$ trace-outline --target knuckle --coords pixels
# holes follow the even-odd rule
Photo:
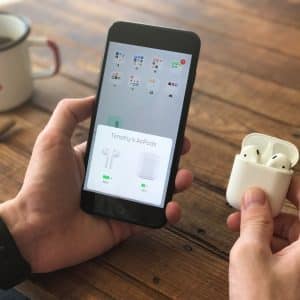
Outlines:
[[[56,109],[59,113],[59,114],[63,115],[67,118],[69,118],[73,119],[77,124],[79,121],[76,115],[73,111],[73,109],[72,107],[74,103],[74,99],[68,98],[64,98],[58,103]]]
[[[229,255],[230,261],[236,261],[240,256],[245,254],[245,250],[246,250],[243,244],[240,240],[241,239],[237,240],[233,247],[231,249]]]
[[[52,129],[49,129],[45,128],[38,136],[37,141],[37,145],[41,145],[45,148],[49,148],[55,145],[59,145],[65,142],[65,137],[60,134],[56,131]]]
[[[249,257],[249,255],[254,255],[258,257],[263,256],[266,254],[266,248],[259,241],[253,240],[244,240],[240,238],[234,245],[230,251],[230,260],[231,260],[235,261],[240,259],[243,257]]]
[[[252,252],[256,254],[256,256],[264,256],[266,253],[266,249],[265,244],[264,246],[261,242],[257,241],[254,240],[254,241],[249,242],[248,247],[249,245],[249,248]]]
[[[57,105],[56,109],[63,109],[63,110],[67,108],[69,105],[71,101],[71,99],[67,98],[63,98],[65,99],[60,100]]]

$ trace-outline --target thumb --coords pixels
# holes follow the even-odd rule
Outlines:
[[[88,118],[91,114],[94,103],[95,98],[92,96],[87,98],[77,99],[64,99],[59,102],[54,111],[46,127],[54,129],[58,134],[64,134],[68,137],[72,138],[71,137],[76,126],[80,122]]]
[[[265,193],[261,189],[255,188],[250,188],[244,195],[243,200],[241,208],[241,221],[240,236],[243,240],[247,240],[253,242],[257,242],[263,246],[270,248],[271,239],[273,234],[273,220],[270,206],[268,202]]]

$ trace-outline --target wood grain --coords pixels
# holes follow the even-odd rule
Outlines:
[[[252,15],[241,14],[234,10],[229,10],[222,6],[217,6],[211,5],[209,1],[202,1],[190,0],[182,2],[181,0],[175,1],[170,0],[162,1],[151,1],[144,0],[140,1],[124,0],[116,0],[120,3],[125,3],[128,5],[136,6],[143,10],[151,10],[155,9],[155,14],[158,16],[160,12],[165,12],[169,14],[189,21],[194,27],[199,26],[232,38],[241,40],[251,44],[257,45],[299,58],[300,42],[288,43],[294,39],[299,41],[300,31],[292,26],[271,22],[263,18]],[[97,0],[92,1],[97,5]],[[268,39],[264,38],[268,35]]]
[[[148,285],[167,295],[172,299],[210,299],[215,296],[218,299],[226,299],[227,295],[226,281],[227,263],[221,259],[204,250],[191,241],[182,238],[175,234],[162,229],[159,233],[155,231],[150,231],[142,236],[131,239],[124,243],[117,249],[110,252],[109,255],[104,257],[104,260],[117,266],[131,275],[146,283]],[[127,254],[125,259],[121,256]],[[118,255],[120,250],[123,255]],[[137,268],[137,266],[143,266],[143,268]]]
[[[121,7],[113,2],[99,1],[95,4],[90,3],[88,7],[83,8],[79,1],[74,4],[65,3],[65,11],[61,11],[61,3],[51,1],[49,9],[48,21],[41,17],[45,8],[49,3],[44,1],[42,6],[35,6],[35,11],[30,10],[27,5],[14,9],[20,13],[24,11],[32,18],[33,24],[37,23],[40,26],[33,26],[35,34],[45,34],[45,32],[53,38],[58,40],[62,45],[64,65],[63,70],[68,73],[83,79],[87,76],[95,82],[97,81],[98,64],[105,39],[105,34],[108,28],[115,20],[130,16],[132,21],[146,22],[171,26],[180,26],[184,28],[193,30],[201,36],[203,42],[202,53],[202,59],[224,65],[237,70],[293,88],[300,89],[300,82],[296,72],[299,68],[300,60],[296,59],[291,59],[287,56],[255,44],[251,44],[229,37],[225,37],[221,34],[201,27],[197,27],[197,24],[190,23],[189,18],[182,17],[179,21],[166,9],[160,7],[165,4],[147,5],[148,10],[142,10],[138,7],[125,5]],[[53,26],[48,26],[47,21],[56,23],[64,21],[65,27],[58,30]],[[78,25],[84,33],[84,39],[78,37]],[[237,21],[235,31],[239,30],[239,25]],[[264,38],[270,39],[267,31]],[[255,27],[249,27],[255,34]],[[287,43],[295,43],[292,39]],[[139,1],[134,5],[141,5]],[[159,16],[153,16],[153,12]],[[215,16],[211,15],[212,21]],[[80,9],[81,14],[77,16]],[[198,10],[201,11],[201,5]]]
[[[254,6],[253,1],[249,0],[228,0],[224,1],[220,0],[210,0],[210,4],[220,5],[225,8],[239,12],[241,14],[251,15],[255,15],[256,17],[263,18],[275,23],[280,23],[297,27],[298,29],[300,26],[300,22],[299,18],[300,12],[300,4],[299,0],[290,0],[286,1],[276,0],[272,0],[256,1]]]
[[[203,49],[196,82],[196,89],[201,92],[238,105],[264,115],[299,127],[299,91],[300,83],[298,73],[300,61],[284,57],[274,56],[274,52],[257,47],[245,49],[246,45],[239,41],[242,48],[235,44],[235,40],[224,40],[219,36],[212,37],[212,33],[201,30],[200,35],[206,34],[208,38],[204,35],[203,40]],[[97,44],[93,41],[104,42],[106,28],[114,21],[114,16],[106,10],[97,10],[90,6],[83,11],[84,19],[74,15],[76,10],[71,4],[67,6],[73,14],[71,16],[61,11],[60,7],[52,4],[49,16],[49,21],[57,22],[57,18],[64,20],[66,33],[50,28],[44,28],[49,32],[53,32],[53,37],[61,41],[64,61],[63,73],[67,73],[68,77],[75,77],[82,81],[92,82],[94,88],[98,77],[98,61],[103,49],[103,45]],[[78,35],[78,25],[84,30],[86,25],[86,32],[84,40],[66,39],[63,35],[71,36]],[[149,14],[138,13],[134,10],[126,8],[125,12],[133,16],[137,15],[150,22],[153,16]],[[36,10],[41,13],[31,16],[38,22],[47,22],[39,19],[44,7],[36,6]],[[125,13],[116,5],[110,4],[112,11]],[[104,27],[97,26],[102,17],[105,21]],[[36,59],[40,62],[45,63],[45,56]],[[284,81],[295,82],[292,86]],[[173,21],[165,25],[171,25],[176,23]],[[236,59],[227,59],[232,56]],[[218,45],[215,41],[220,41]]]
[[[181,160],[180,166],[191,169],[196,176],[191,189],[174,197],[183,208],[183,219],[176,225],[149,232],[129,240],[103,256],[75,267],[50,274],[36,276],[22,288],[37,299],[43,295],[58,299],[228,299],[227,281],[228,253],[238,235],[228,231],[225,222],[227,217],[233,210],[225,203],[225,191],[234,156],[239,151],[242,138],[247,134],[254,131],[263,132],[290,140],[300,148],[300,32],[299,5],[288,1],[272,0],[255,1],[229,0],[175,0],[157,1],[108,0],[74,1],[46,0],[42,2],[35,0],[28,0],[8,6],[11,11],[32,18],[34,35],[47,35],[58,42],[62,51],[63,65],[61,75],[49,80],[35,81],[35,92],[30,102],[10,113],[0,114],[0,124],[6,120],[14,120],[19,130],[0,144],[0,202],[14,197],[20,188],[36,137],[43,128],[58,101],[63,98],[82,97],[95,94],[98,78],[99,64],[102,58],[107,29],[114,21],[120,19],[183,28],[194,31],[201,36],[203,46],[186,131],[193,145],[190,153]],[[73,145],[84,141],[88,133],[89,119],[78,126],[72,140]],[[49,54],[45,51],[34,51],[32,56],[35,67],[48,66]],[[286,202],[284,210],[295,214],[295,208]],[[295,168],[299,175],[300,166]]]

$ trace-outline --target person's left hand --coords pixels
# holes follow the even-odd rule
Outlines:
[[[101,254],[142,229],[141,227],[114,220],[92,216],[87,214],[80,209],[80,199],[81,189],[84,173],[84,163],[85,143],[72,148],[71,143],[71,136],[77,124],[90,116],[94,102],[94,96],[83,99],[68,99],[60,101],[50,120],[37,139],[22,187],[15,199],[6,202],[0,206],[0,215],[7,225],[24,257],[30,264],[33,272],[47,272],[76,264]],[[183,191],[192,184],[192,173],[187,170],[179,170],[176,179],[176,191]],[[176,223],[180,218],[180,206],[175,202],[169,202],[166,209],[166,215],[169,223]],[[183,148],[183,153],[189,152],[190,144],[186,139]]]

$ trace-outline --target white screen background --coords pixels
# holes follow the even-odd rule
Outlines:
[[[119,197],[156,206],[163,207],[171,165],[179,125],[191,60],[191,55],[187,54],[120,43],[110,42],[108,49],[106,62],[94,130],[94,137],[92,141],[91,150],[87,168],[87,174],[84,187],[87,190]],[[132,184],[131,196],[122,196],[122,186],[119,181],[109,185],[112,187],[107,189],[108,183],[104,185],[101,177],[104,171],[99,164],[97,171],[90,166],[101,159],[100,146],[95,150],[96,135],[100,134],[98,140],[101,144],[101,133],[97,132],[99,125],[112,126],[115,124],[122,129],[143,134],[147,134],[164,138],[171,139],[171,147],[168,164],[165,170],[160,170],[164,175],[160,180],[161,189],[146,180],[146,184],[150,183],[149,190],[141,194],[140,186],[141,182],[140,178],[132,179],[136,183]],[[126,155],[126,160],[130,159],[127,166],[129,170],[139,157]],[[133,89],[129,83],[131,75],[138,80],[139,85]],[[143,64],[139,65],[134,63],[134,56],[143,56]],[[158,69],[153,68],[153,58],[159,58],[161,62]],[[126,175],[126,164],[121,164],[123,169],[120,173]],[[118,72],[118,80],[113,80],[112,75]],[[159,190],[159,194],[150,190],[152,186]],[[120,59],[116,59],[117,52],[122,54]],[[127,176],[135,176],[128,171]],[[179,67],[174,67],[178,61]],[[154,80],[155,84],[148,83]],[[99,176],[99,185],[96,184]],[[176,86],[170,87],[170,83]],[[88,184],[93,180],[94,184]],[[180,62],[184,62],[183,66]]]

